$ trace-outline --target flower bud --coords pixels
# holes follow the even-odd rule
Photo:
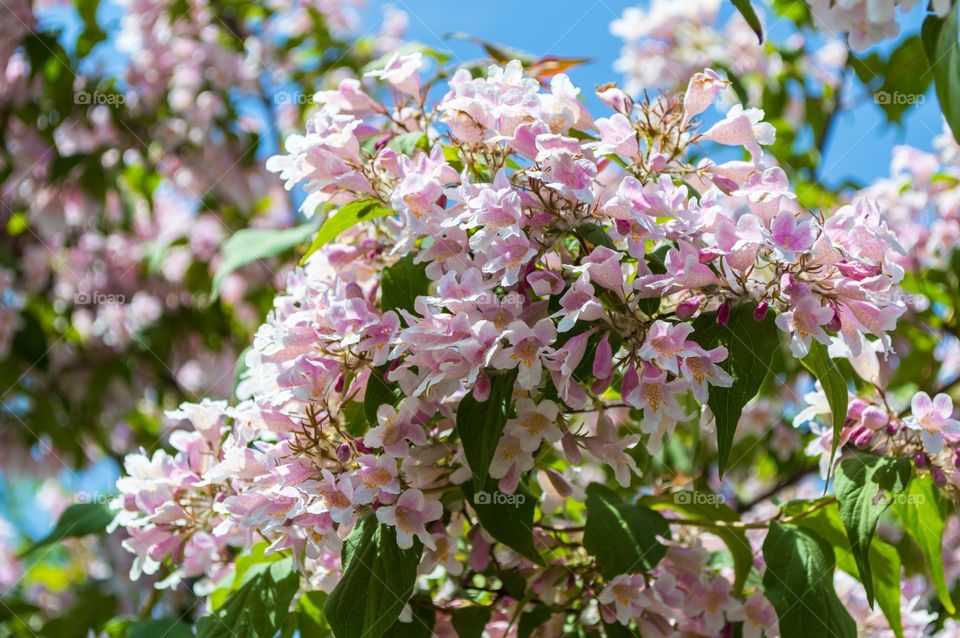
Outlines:
[[[765,319],[768,309],[768,302],[764,300],[759,303],[755,308],[753,316],[756,321],[762,321]]]
[[[337,456],[338,460],[342,463],[346,463],[351,457],[351,450],[349,444],[343,443],[338,447],[337,452]]]
[[[947,479],[945,473],[939,468],[935,467],[931,469],[931,473],[934,483],[938,487],[943,487],[947,484]]]
[[[918,469],[922,469],[928,466],[929,462],[926,456],[923,452],[917,452],[913,458],[914,464]]]
[[[725,301],[719,308],[717,311],[716,323],[721,326],[726,326],[729,321],[731,310],[731,305],[729,301]]]
[[[677,317],[682,320],[686,320],[691,318],[696,314],[700,307],[701,299],[698,295],[680,303],[677,307],[675,312]]]
[[[634,103],[631,97],[622,90],[614,83],[610,83],[598,87],[596,93],[601,102],[613,110],[628,116],[632,113],[634,107]]]
[[[830,322],[827,323],[824,327],[827,331],[834,332],[839,332],[842,326],[840,316],[838,310],[834,306],[834,315]]]

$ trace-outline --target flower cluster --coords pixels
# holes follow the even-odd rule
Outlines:
[[[697,120],[728,82],[711,69],[694,75],[684,95],[636,102],[613,84],[597,89],[610,113],[595,119],[578,100],[579,90],[561,73],[545,89],[514,61],[478,77],[458,69],[436,106],[427,105],[426,57],[415,53],[394,56],[371,74],[393,89],[391,106],[379,102],[353,78],[317,96],[321,107],[268,165],[291,187],[305,182],[304,210],[343,230],[294,271],[247,354],[238,405],[188,404],[172,415],[191,427],[170,436],[175,453],[133,454],[116,504],[139,570],[150,572],[166,559],[174,566],[170,581],[225,573],[233,551],[265,540],[273,551],[290,550],[313,586],[329,590],[339,581],[341,542],[368,514],[395,533],[398,548],[426,547],[419,574],[443,573],[452,580],[437,608],[449,612],[470,582],[458,556],[465,552],[474,571],[491,563],[518,568],[540,597],[562,596],[552,584],[565,577],[576,597],[549,601],[591,622],[636,621],[651,635],[714,635],[735,619],[772,634],[773,612],[758,592],[742,603],[733,591],[730,571],[709,567],[703,549],[672,545],[650,586],[641,575],[604,579],[553,531],[583,520],[569,504],[584,500],[585,487],[609,474],[624,488],[636,484],[642,448],[656,451],[678,423],[695,421],[713,389],[732,386],[728,347],[706,342],[704,332],[737,321],[776,323],[796,357],[804,357],[815,341],[852,355],[889,349],[889,334],[904,309],[894,291],[904,271],[890,256],[900,247],[869,201],[843,207],[827,219],[800,207],[782,169],[770,164],[762,148],[775,138],[761,111],[734,104],[715,125],[701,131]],[[514,505],[533,498],[543,518],[534,524],[533,543],[553,550],[544,567],[494,536],[475,515],[482,500],[465,498],[466,485],[488,476],[498,498]],[[478,410],[496,405],[502,428],[485,453],[465,437]],[[688,158],[720,145],[744,149],[746,159],[721,163]]]
[[[896,16],[898,10],[905,12],[911,10],[915,4],[912,0],[847,0],[840,2],[832,2],[828,0],[813,0],[808,4],[816,27],[832,34],[840,32],[847,34],[850,47],[856,51],[863,51],[879,41],[896,37],[900,31]],[[931,5],[936,13],[942,17],[950,10],[951,4],[948,0],[932,0]]]

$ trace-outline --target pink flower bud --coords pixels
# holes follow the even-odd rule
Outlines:
[[[613,369],[612,354],[612,348],[609,339],[609,333],[604,333],[597,347],[592,369],[594,376],[598,379],[607,379],[611,374]]]
[[[685,320],[692,318],[700,309],[701,299],[698,295],[680,303],[677,307],[675,312],[677,317],[680,319]]]
[[[565,455],[570,463],[580,463],[582,457],[575,436],[569,432],[565,432],[561,439],[561,444]]]
[[[631,97],[614,84],[610,83],[598,87],[596,93],[601,102],[613,110],[628,116],[632,113],[634,107],[634,103]]]
[[[351,457],[351,450],[349,444],[343,443],[338,447],[337,452],[337,456],[338,460],[342,463],[346,463]]]
[[[753,316],[756,321],[762,321],[765,319],[768,309],[768,302],[764,300],[759,303],[755,308]]]
[[[913,458],[914,464],[918,469],[922,469],[928,466],[929,462],[925,454],[921,452],[917,452]]]
[[[825,325],[825,329],[831,332],[839,332],[842,326],[840,315],[837,309],[834,306],[834,313],[833,317],[830,322]]]
[[[472,394],[474,399],[479,402],[485,402],[489,397],[491,389],[491,382],[489,377],[485,374],[481,373],[477,378],[477,379],[472,390]]]
[[[716,323],[721,326],[726,326],[729,321],[731,310],[731,305],[729,301],[725,301],[719,308],[717,311]]]
[[[931,469],[931,473],[934,483],[938,487],[943,487],[947,484],[947,479],[945,473],[939,468],[935,467]]]

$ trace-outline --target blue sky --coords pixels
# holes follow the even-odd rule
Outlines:
[[[484,39],[525,50],[536,55],[555,55],[593,58],[593,63],[570,71],[572,80],[587,91],[597,85],[619,79],[613,70],[613,62],[619,56],[620,40],[609,34],[609,23],[629,7],[649,3],[618,0],[485,0],[481,2],[442,2],[438,0],[369,0],[364,16],[365,27],[375,29],[379,24],[382,5],[391,4],[411,15],[407,37],[430,46],[447,49],[463,60],[477,59],[483,52],[471,43],[446,40],[443,35],[453,32],[466,32]],[[886,126],[883,114],[870,100],[838,118],[826,153],[822,175],[829,186],[851,179],[866,182],[888,174],[891,151],[897,144],[906,144],[931,151],[933,138],[942,131],[942,119],[932,87],[923,103],[908,111],[903,128]],[[924,3],[919,3],[914,11],[901,17],[901,38],[919,33]],[[876,47],[881,53],[894,49],[897,42],[888,42]],[[787,32],[782,24],[769,35],[775,39]]]

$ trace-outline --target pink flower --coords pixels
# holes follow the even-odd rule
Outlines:
[[[500,439],[489,468],[489,475],[493,478],[500,479],[498,486],[503,492],[510,494],[516,490],[521,476],[532,468],[535,462],[532,450],[525,449],[526,446],[520,437],[505,433]]]
[[[636,352],[643,360],[652,362],[664,369],[675,374],[679,373],[679,360],[684,357],[696,355],[701,349],[695,342],[687,341],[687,337],[693,332],[693,326],[687,323],[674,325],[658,319],[651,327],[642,346]]]
[[[382,448],[386,454],[395,457],[401,457],[406,456],[408,449],[408,441],[416,445],[423,445],[426,441],[426,436],[422,426],[413,423],[413,419],[419,408],[417,399],[402,399],[399,411],[389,404],[380,405],[377,412],[379,425],[369,430],[364,437],[364,445],[369,448]]]
[[[556,339],[556,329],[550,320],[542,319],[532,328],[522,321],[516,321],[510,324],[502,336],[510,342],[509,347],[502,348],[493,357],[492,366],[502,370],[519,367],[518,382],[521,388],[532,391],[540,382],[543,366],[541,358]]]
[[[553,444],[560,439],[561,431],[556,425],[559,412],[557,404],[549,400],[543,400],[539,404],[528,398],[524,397],[518,399],[516,403],[517,416],[507,421],[504,428],[504,432],[512,435],[519,439],[522,448],[528,452],[534,452],[540,447],[542,440]]]
[[[601,141],[593,144],[594,151],[601,155],[614,154],[633,159],[639,158],[639,146],[636,130],[625,115],[618,113],[608,118],[602,118],[595,121],[596,126],[600,133]]]
[[[642,574],[623,574],[612,578],[597,598],[602,605],[601,612],[605,611],[612,607],[614,611],[612,619],[607,616],[608,612],[604,614],[606,621],[611,623],[615,620],[625,626],[629,624],[631,620],[640,616],[645,610],[645,598],[642,594],[646,588],[646,582]]]
[[[693,75],[688,84],[683,101],[684,116],[682,126],[686,126],[689,121],[706,110],[713,102],[719,92],[731,83],[711,69],[705,69],[704,71]]]
[[[800,297],[799,301],[790,309],[777,316],[776,323],[779,328],[792,334],[790,348],[792,353],[799,358],[805,357],[809,350],[811,338],[815,339],[825,345],[830,345],[830,339],[823,327],[833,319],[835,313],[830,307],[821,305],[820,301],[812,295],[805,295]]]
[[[798,222],[795,214],[788,210],[781,210],[773,220],[771,226],[771,233],[777,257],[782,261],[789,264],[795,263],[799,253],[803,253],[812,247],[814,239],[814,231],[809,221]]]
[[[706,404],[708,400],[708,384],[720,387],[731,387],[734,379],[725,371],[715,364],[727,358],[727,349],[722,346],[707,351],[700,349],[701,354],[684,357],[681,362],[681,376],[689,382],[695,398],[702,404]]]
[[[735,104],[727,113],[723,120],[715,124],[703,134],[703,138],[720,144],[734,146],[742,146],[749,151],[753,160],[758,161],[763,155],[759,145],[772,145],[775,140],[775,130],[771,124],[762,121],[764,114],[763,110],[752,108],[745,110],[741,104]]]
[[[937,454],[943,450],[944,444],[943,434],[955,435],[960,434],[960,422],[952,418],[953,408],[953,401],[949,395],[941,393],[931,400],[930,396],[924,392],[918,392],[912,399],[911,404],[912,414],[903,421],[909,428],[920,432],[924,447],[930,454]]]
[[[368,77],[374,77],[385,81],[398,91],[415,97],[419,96],[421,86],[419,72],[424,66],[422,53],[418,51],[403,55],[396,53],[391,57],[383,69],[370,71],[364,74]]]
[[[578,320],[591,321],[603,318],[605,314],[602,304],[596,298],[593,287],[589,282],[588,277],[584,276],[579,278],[560,299],[561,309],[551,316],[562,317],[556,328],[560,332],[565,332],[573,328]]]
[[[678,398],[689,389],[686,381],[682,380],[667,381],[667,374],[651,363],[645,363],[637,385],[623,398],[627,403],[645,412],[641,425],[644,430],[652,435],[648,446],[652,451],[659,448],[660,439],[665,431],[672,429],[676,422],[689,417],[679,403]]]
[[[439,501],[431,500],[425,500],[424,495],[419,489],[409,489],[402,493],[393,505],[383,506],[376,510],[377,519],[383,524],[393,526],[396,530],[398,547],[402,549],[410,549],[413,545],[413,537],[419,538],[424,545],[432,550],[436,550],[436,545],[431,534],[426,530],[426,523],[439,519],[443,511],[443,507]]]
[[[378,457],[368,454],[356,459],[361,468],[353,473],[353,501],[359,504],[365,504],[373,502],[381,493],[394,494],[399,494],[401,490],[397,477],[397,464],[395,459],[386,455]]]

